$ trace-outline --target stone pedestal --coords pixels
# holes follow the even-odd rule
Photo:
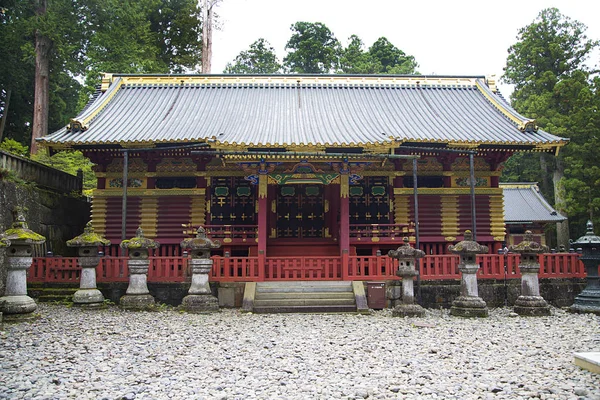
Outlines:
[[[397,249],[388,251],[388,256],[398,260],[399,264],[396,275],[402,277],[402,302],[394,308],[392,315],[400,317],[411,316],[415,316],[420,317],[424,315],[425,311],[420,305],[415,304],[413,278],[419,274],[416,267],[417,260],[425,256],[425,253],[421,250],[412,248],[409,243],[409,240],[406,236],[403,240],[404,244]]]
[[[539,289],[539,281],[538,279],[539,265],[518,265],[522,275],[521,288],[521,294],[515,302],[514,311],[516,313],[523,316],[547,316],[551,315],[550,308],[546,301],[540,296]]]
[[[78,247],[78,261],[79,265],[82,269],[80,277],[80,289],[74,294],[73,299],[74,305],[87,308],[104,308],[104,297],[100,291],[96,288],[96,268],[101,260],[98,254],[98,246],[110,246],[110,241],[95,233],[91,221],[86,224],[84,233],[66,242],[68,247]]]
[[[532,232],[527,229],[522,242],[516,245],[511,245],[508,250],[514,253],[520,254],[520,259],[519,268],[522,275],[521,286],[521,294],[516,300],[514,309],[515,313],[524,316],[545,316],[550,315],[550,308],[545,300],[540,296],[538,275],[540,267],[538,255],[549,251],[548,247],[540,244],[534,241]]]
[[[191,250],[191,259],[189,259],[189,263],[192,273],[192,282],[187,296],[183,298],[182,306],[186,311],[194,313],[203,313],[219,311],[218,299],[211,292],[208,280],[213,263],[210,257],[210,253],[211,249],[220,248],[220,242],[214,241],[207,237],[204,227],[199,227],[196,233],[196,237],[183,240],[180,244],[182,248]]]
[[[90,308],[100,308],[104,307],[104,297],[100,291],[96,288],[96,268],[100,259],[99,257],[79,257],[78,261],[82,269],[80,279],[80,287],[73,297],[73,302],[75,306]]]
[[[587,233],[571,244],[580,249],[582,253],[580,259],[583,263],[586,269],[587,277],[586,276],[587,284],[583,291],[576,297],[574,303],[570,309],[571,312],[586,313],[592,313],[600,315],[600,278],[598,274],[598,267],[600,264],[600,237],[596,235],[595,236],[592,221],[587,221]]]
[[[213,265],[213,261],[210,259],[199,258],[201,259],[190,259],[189,263],[191,267],[192,275],[192,280],[188,295],[183,298],[182,305],[186,311],[199,313],[219,311],[218,299],[214,296],[213,296],[209,286],[208,277]]]
[[[451,308],[450,314],[454,316],[465,317],[488,317],[488,310],[485,301],[478,296],[477,272],[480,266],[476,261],[476,254],[483,254],[488,252],[488,247],[481,245],[472,239],[472,232],[468,230],[464,232],[464,239],[455,245],[448,246],[449,251],[460,256],[460,263],[457,267],[461,273],[461,295],[453,301]]]
[[[25,218],[25,208],[16,206],[13,212],[13,222],[12,227],[4,232],[0,236],[0,247],[9,246],[6,252],[7,274],[5,292],[5,296],[0,298],[0,311],[3,315],[4,321],[15,321],[31,319],[37,317],[33,313],[37,308],[35,301],[27,295],[27,291],[26,270],[32,266],[32,246],[38,244],[42,244],[46,241],[44,237],[30,230],[27,225]]]
[[[12,245],[9,249],[7,260],[7,277],[5,291],[5,296],[0,298],[0,303],[2,303],[2,311],[4,321],[17,321],[35,318],[33,312],[37,309],[37,305],[33,299],[27,295],[26,271],[30,267],[32,263],[31,250],[31,246],[16,246]]]
[[[150,261],[147,259],[128,259],[129,279],[129,284],[125,295],[120,298],[120,307],[125,309],[142,310],[151,309],[155,303],[154,297],[149,292],[147,285],[147,275]]]
[[[402,278],[402,302],[395,307],[392,313],[393,316],[402,317],[422,317],[425,313],[425,309],[420,305],[415,303],[414,296],[414,279],[418,274],[414,269],[406,268],[400,268],[396,274]]]
[[[486,302],[478,296],[478,287],[476,274],[479,268],[479,264],[472,264],[468,265],[464,264],[460,264],[458,268],[461,273],[461,295],[453,301],[451,308],[450,314],[454,316],[467,317],[488,317],[488,310]]]

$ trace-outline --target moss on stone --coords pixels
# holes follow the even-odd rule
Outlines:
[[[18,228],[9,228],[3,233],[6,239],[10,240],[14,244],[15,241],[24,241],[28,243],[40,244],[45,242],[45,237],[32,231],[28,229]]]
[[[92,225],[91,221],[86,224],[84,233],[66,242],[68,247],[84,247],[88,246],[90,247],[104,245],[102,246],[107,246],[111,244],[111,242],[95,232]]]

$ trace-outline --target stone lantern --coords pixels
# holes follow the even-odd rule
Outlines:
[[[95,233],[90,220],[84,229],[84,233],[66,242],[68,247],[76,247],[78,252],[78,262],[82,269],[80,277],[80,289],[74,294],[73,299],[74,305],[91,308],[98,308],[104,305],[104,297],[100,291],[96,288],[96,268],[100,260],[98,253],[98,246],[106,246],[110,245],[110,241]]]
[[[600,315],[600,278],[598,274],[598,269],[600,262],[600,237],[594,234],[593,223],[590,221],[587,222],[587,231],[585,235],[579,238],[576,242],[572,242],[572,245],[583,250],[580,259],[586,268],[587,278],[587,285],[584,289],[575,299],[574,303],[570,308],[570,312],[589,313]]]
[[[27,289],[26,270],[32,266],[33,245],[45,243],[45,237],[34,232],[29,229],[24,216],[26,209],[23,207],[15,207],[13,214],[14,221],[11,227],[3,233],[5,244],[9,244],[6,252],[7,260],[7,275],[5,292],[5,296],[0,299],[1,311],[4,315],[4,319],[8,321],[13,321],[24,320],[34,318],[33,312],[37,307],[35,301],[27,295]]]
[[[488,310],[485,301],[478,296],[478,290],[476,274],[480,267],[476,260],[476,254],[488,253],[488,247],[480,244],[472,240],[472,234],[470,230],[466,230],[464,234],[464,240],[454,245],[448,247],[449,251],[460,256],[460,263],[457,267],[461,273],[461,295],[453,301],[451,308],[451,315],[465,317],[488,317]]]
[[[10,246],[10,242],[9,240],[5,238],[3,234],[0,234],[0,249],[3,248],[9,247]],[[2,321],[3,313],[0,311],[0,330],[4,330],[3,329]],[[1,310],[4,303],[4,300],[0,299],[0,309]]]
[[[155,302],[153,297],[149,292],[147,284],[147,276],[150,262],[149,257],[149,249],[155,249],[159,247],[159,243],[151,239],[144,237],[142,229],[138,227],[135,237],[129,240],[125,240],[120,243],[121,248],[129,250],[129,258],[128,263],[129,275],[129,285],[124,296],[120,298],[120,306],[125,309],[142,310],[152,308]]]
[[[425,311],[419,304],[415,304],[414,297],[414,291],[413,280],[419,273],[416,269],[416,264],[417,260],[425,256],[425,252],[410,246],[408,238],[406,236],[403,240],[405,243],[396,250],[390,250],[387,256],[399,260],[399,266],[396,275],[402,277],[402,303],[396,306],[393,311],[393,316],[405,317],[406,316],[416,316],[420,317],[424,315]]]
[[[219,310],[218,301],[216,297],[212,295],[208,280],[208,275],[212,268],[213,262],[210,258],[211,249],[219,248],[221,245],[219,241],[213,241],[207,237],[204,227],[198,227],[196,238],[189,238],[182,241],[180,245],[184,249],[191,249],[191,258],[189,262],[191,266],[192,276],[192,280],[188,295],[184,298],[182,303],[184,308],[190,312],[213,312]]]
[[[521,294],[516,300],[514,309],[515,313],[525,316],[546,316],[550,315],[550,308],[545,300],[540,296],[538,274],[540,267],[538,255],[549,251],[548,246],[543,246],[533,240],[533,233],[529,230],[525,232],[524,240],[517,245],[511,245],[508,251],[520,254],[520,259],[519,268],[522,274],[521,287]]]

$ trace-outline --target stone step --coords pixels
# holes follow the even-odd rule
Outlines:
[[[45,295],[34,298],[37,302],[44,303],[52,303],[56,302],[60,303],[67,302],[72,302],[73,296],[73,294],[69,295],[59,295],[45,294]]]
[[[337,292],[339,293],[352,292],[352,287],[347,287],[334,286],[328,287],[323,286],[317,287],[284,287],[280,288],[276,287],[263,287],[257,286],[257,293],[299,293],[322,292]]]
[[[322,306],[331,306],[346,305],[355,307],[355,302],[353,298],[347,299],[331,299],[311,298],[307,299],[301,298],[290,298],[286,299],[255,299],[254,307],[262,307],[269,306],[273,307],[280,306],[305,306],[309,305]]]
[[[356,305],[329,305],[325,306],[309,305],[300,305],[298,306],[255,306],[253,311],[256,313],[341,313],[356,312]]]
[[[579,353],[574,353],[574,364],[580,367],[590,371],[597,374],[600,374],[600,352],[583,352]]]
[[[290,299],[294,298],[301,299],[349,299],[354,300],[354,294],[350,291],[346,291],[342,292],[257,292],[255,296],[255,300],[280,299]]]
[[[294,287],[292,288],[301,287],[320,287],[324,286],[333,287],[351,287],[351,282],[347,281],[269,281],[267,282],[258,282],[257,286],[260,287]]]
[[[34,299],[38,302],[71,302],[74,294],[79,288],[69,287],[43,288],[37,288],[28,288],[28,295]]]

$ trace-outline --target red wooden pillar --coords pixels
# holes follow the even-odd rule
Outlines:
[[[258,204],[258,261],[259,265],[258,278],[259,281],[264,281],[265,277],[266,257],[266,252],[268,232],[268,198],[267,175],[262,173],[259,177]]]
[[[341,174],[340,178],[340,236],[339,241],[342,260],[342,280],[348,280],[349,272],[349,252],[350,243],[349,205],[349,178],[347,174]]]

